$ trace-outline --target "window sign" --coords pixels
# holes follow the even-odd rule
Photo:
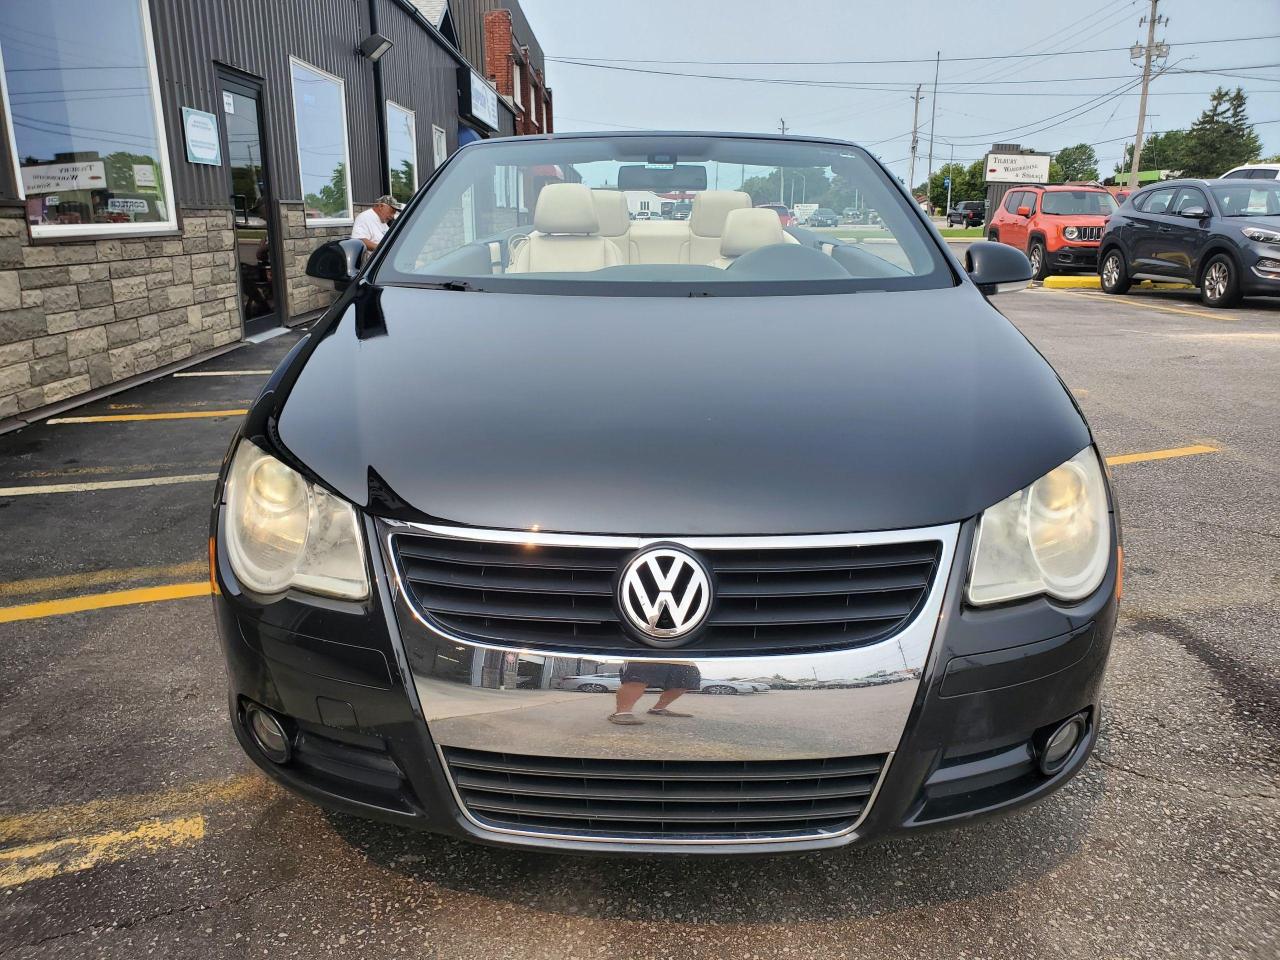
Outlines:
[[[294,58],[291,62],[291,80],[302,195],[307,226],[343,225],[352,222],[351,192],[348,173],[349,159],[345,104],[345,88],[342,80]]]
[[[234,96],[228,91],[222,91],[223,109],[225,114],[235,114],[234,101]]]
[[[496,90],[486,82],[480,74],[466,67],[459,67],[457,73],[459,86],[460,110],[464,118],[487,127],[494,132],[499,128],[499,117],[498,96]]]
[[[433,125],[432,130],[433,158],[433,163],[435,168],[439,168],[445,161],[448,155],[447,138],[446,132],[438,126]]]
[[[407,202],[416,192],[418,185],[416,142],[416,122],[414,112],[387,100],[387,141],[391,194],[402,203]]]
[[[174,230],[172,187],[147,0],[61,0],[50,4],[0,2],[0,98],[10,122],[5,133],[33,237],[74,237],[107,233],[153,233]]]
[[[221,165],[220,141],[216,115],[210,113],[183,106],[182,113],[187,161],[194,164]]]

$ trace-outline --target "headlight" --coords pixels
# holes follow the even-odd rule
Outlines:
[[[1096,590],[1106,573],[1110,558],[1110,528],[1105,480],[1094,448],[1088,447],[1029,486],[984,511],[981,518],[969,576],[968,599],[973,605],[990,604],[1043,593],[1065,601],[1079,600]]]
[[[364,599],[369,592],[362,541],[353,506],[310,483],[297,472],[248,441],[239,443],[226,482],[223,516],[227,556],[234,573],[246,587],[261,594],[279,594],[289,588],[347,599]]]
[[[1249,239],[1259,242],[1274,243],[1280,243],[1280,232],[1256,227],[1245,227],[1242,232]]]
[[[1063,229],[1063,235],[1065,239],[1074,240],[1078,238],[1079,234],[1078,228],[1074,226],[1068,226]]]

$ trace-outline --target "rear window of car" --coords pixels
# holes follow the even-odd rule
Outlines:
[[[1167,212],[1173,200],[1176,190],[1175,186],[1153,190],[1135,199],[1134,206],[1143,212],[1155,214],[1162,214]]]
[[[1095,190],[1048,191],[1043,195],[1042,212],[1051,215],[1109,215],[1115,212],[1117,206],[1108,192]]]

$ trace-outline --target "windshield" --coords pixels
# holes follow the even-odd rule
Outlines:
[[[437,181],[409,208],[377,270],[377,283],[436,284],[471,290],[608,295],[764,295],[841,292],[864,289],[918,289],[953,285],[955,280],[942,255],[899,189],[864,151],[853,146],[763,139],[641,135],[500,141],[470,145],[456,154]],[[781,204],[789,197],[826,200],[822,213],[855,203],[878,216],[875,227],[785,228],[777,213],[756,204]]]
[[[1097,190],[1045,191],[1042,200],[1042,212],[1051,215],[1109,215],[1115,212],[1118,207],[1109,193]]]
[[[1273,216],[1280,215],[1280,182],[1272,183],[1249,181],[1234,185],[1215,186],[1211,188],[1224,217]]]

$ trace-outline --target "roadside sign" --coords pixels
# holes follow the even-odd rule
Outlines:
[[[987,155],[985,165],[985,182],[1022,183],[1043,183],[1048,181],[1050,158],[1048,154],[1001,154],[993,153]]]
[[[793,212],[796,218],[802,221],[806,220],[813,212],[817,210],[819,205],[815,203],[798,203],[793,206]]]
[[[949,188],[951,187],[951,178],[947,176],[944,180],[944,187]]]

